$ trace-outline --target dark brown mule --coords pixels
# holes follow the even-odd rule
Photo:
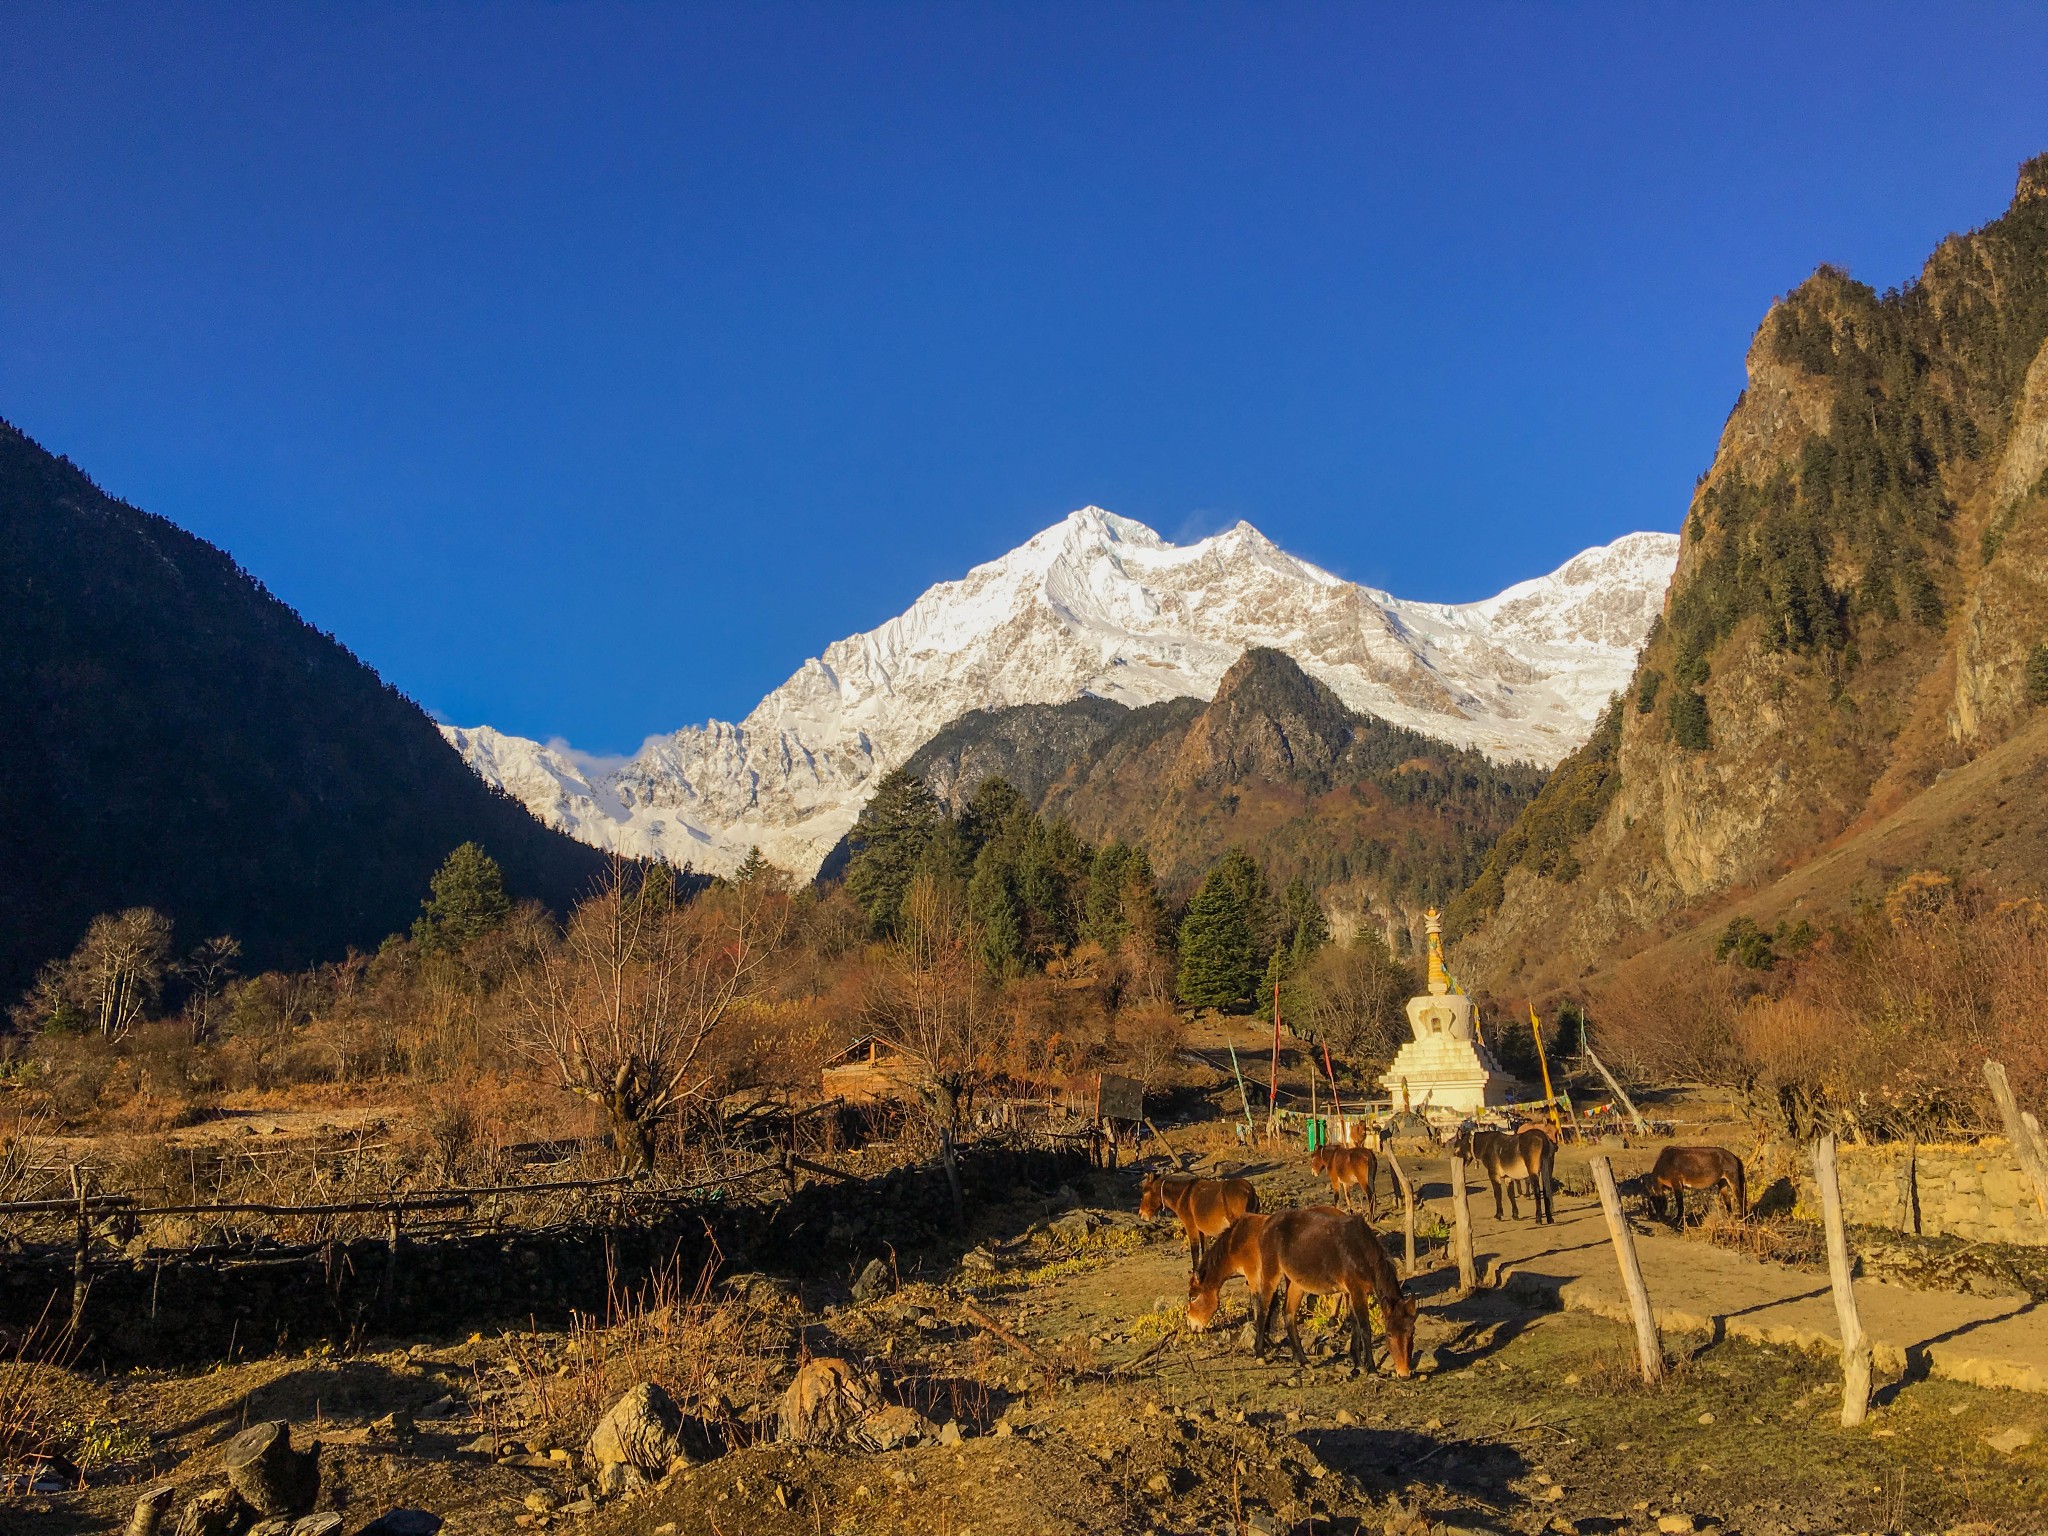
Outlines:
[[[1188,1322],[1196,1329],[1206,1328],[1214,1317],[1221,1285],[1233,1274],[1244,1274],[1252,1290],[1256,1354],[1263,1356],[1276,1293],[1285,1284],[1287,1340],[1298,1363],[1307,1363],[1298,1332],[1299,1311],[1308,1295],[1341,1295],[1348,1300],[1351,1324],[1350,1357],[1355,1365],[1373,1367],[1368,1303],[1378,1302],[1387,1337],[1387,1359],[1398,1377],[1411,1375],[1416,1304],[1404,1294],[1389,1259],[1363,1218],[1332,1206],[1283,1211],[1233,1224],[1191,1280]]]
[[[1744,1165],[1739,1157],[1720,1146],[1673,1147],[1664,1148],[1642,1186],[1654,1213],[1663,1216],[1667,1195],[1671,1203],[1669,1218],[1675,1231],[1683,1228],[1685,1191],[1692,1188],[1717,1192],[1725,1205],[1740,1221],[1747,1218],[1746,1179]]]
[[[1222,1234],[1239,1218],[1259,1210],[1259,1198],[1253,1185],[1243,1178],[1205,1179],[1187,1175],[1154,1174],[1144,1180],[1139,1210],[1140,1217],[1150,1221],[1163,1209],[1171,1210],[1188,1236],[1191,1271],[1201,1263],[1202,1239]]]
[[[1330,1180],[1333,1192],[1346,1208],[1350,1208],[1350,1190],[1355,1187],[1365,1190],[1368,1220],[1376,1219],[1376,1198],[1375,1185],[1378,1161],[1374,1151],[1361,1147],[1340,1147],[1325,1145],[1314,1150],[1309,1160],[1312,1171]]]
[[[1233,1277],[1243,1276],[1252,1290],[1253,1321],[1258,1338],[1256,1352],[1263,1354],[1270,1321],[1268,1313],[1270,1294],[1262,1294],[1259,1288],[1261,1269],[1259,1240],[1270,1217],[1253,1211],[1235,1221],[1209,1246],[1199,1266],[1190,1276],[1188,1320],[1197,1331],[1205,1330],[1213,1319],[1222,1287]]]
[[[1513,1132],[1468,1128],[1460,1131],[1455,1144],[1458,1152],[1469,1161],[1476,1161],[1487,1175],[1495,1201],[1497,1221],[1502,1217],[1502,1193],[1505,1186],[1509,1213],[1519,1220],[1516,1181],[1529,1178],[1536,1223],[1554,1222],[1554,1163],[1556,1146],[1546,1132],[1531,1126]]]

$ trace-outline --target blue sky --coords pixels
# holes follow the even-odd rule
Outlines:
[[[1406,596],[1481,596],[1630,529],[1675,527],[1739,387],[1746,341],[1769,300],[1828,259],[1883,287],[1906,279],[1940,236],[1996,215],[2022,158],[2048,147],[2048,8],[1726,6],[864,5],[9,6],[0,51],[0,412],[118,493],[223,545],[276,592],[442,716],[616,752],[673,725],[741,713],[807,656],[1090,501],[1187,537],[1246,517],[1294,553]]]

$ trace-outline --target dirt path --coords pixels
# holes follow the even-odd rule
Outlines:
[[[1909,1378],[1930,1375],[1991,1387],[2048,1394],[2048,1312],[2026,1298],[1990,1298],[1915,1289],[1881,1281],[1858,1281],[1855,1288],[1864,1329],[1872,1336],[1878,1369]],[[1668,1331],[1726,1336],[1802,1348],[1838,1349],[1839,1331],[1826,1276],[1765,1263],[1705,1243],[1638,1228],[1636,1244],[1660,1326]],[[1555,1226],[1494,1221],[1489,1197],[1474,1193],[1475,1243],[1483,1274],[1518,1295],[1626,1321],[1630,1315],[1599,1203],[1559,1193]]]

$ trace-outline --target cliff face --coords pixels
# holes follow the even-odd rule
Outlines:
[[[1454,909],[1468,968],[1494,987],[1538,991],[1573,981],[1604,955],[1638,946],[1704,915],[1723,892],[1768,885],[1830,847],[1895,815],[1935,783],[2029,724],[2028,663],[2048,634],[2048,155],[2026,165],[2013,207],[1984,229],[1943,241],[1914,284],[1883,296],[1827,267],[1771,308],[1749,349],[1747,384],[1692,501],[1668,602],[1612,720],[1565,765]],[[1993,815],[2040,817],[2039,808],[2003,806]]]

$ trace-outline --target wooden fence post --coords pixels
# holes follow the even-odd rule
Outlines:
[[[1415,1206],[1414,1189],[1390,1140],[1384,1148],[1390,1170],[1402,1197],[1404,1212],[1404,1278],[1413,1278],[1417,1272]]]
[[[1872,1354],[1870,1343],[1862,1328],[1854,1294],[1838,1176],[1835,1136],[1831,1133],[1819,1138],[1814,1151],[1816,1180],[1822,1200],[1831,1282],[1841,1335],[1844,1387],[1841,1421],[1846,1428],[1860,1425],[1866,1417],[1871,1390]]]
[[[1648,1134],[1647,1123],[1633,1102],[1589,1045],[1582,1045],[1582,1052],[1593,1065],[1612,1093],[1628,1113],[1634,1130],[1639,1134]]]
[[[1983,1067],[1983,1072],[2003,1120],[2006,1136],[2031,1184],[2042,1215],[2048,1218],[2048,1165],[2017,1103],[2002,1063],[1987,1060]]]
[[[81,1327],[90,1283],[90,1250],[93,1222],[88,1202],[89,1182],[75,1163],[70,1166],[69,1175],[76,1206],[69,1323],[68,1327],[74,1333]]]
[[[1462,1293],[1468,1294],[1476,1288],[1477,1282],[1466,1175],[1465,1159],[1454,1151],[1450,1161],[1454,1219],[1454,1248]]]
[[[1661,1339],[1630,1229],[1623,1211],[1609,1159],[1603,1155],[1594,1155],[1590,1163],[1631,1310],[1637,1339],[1640,1372],[1645,1385],[1655,1385],[1662,1381],[1666,1372]]]

